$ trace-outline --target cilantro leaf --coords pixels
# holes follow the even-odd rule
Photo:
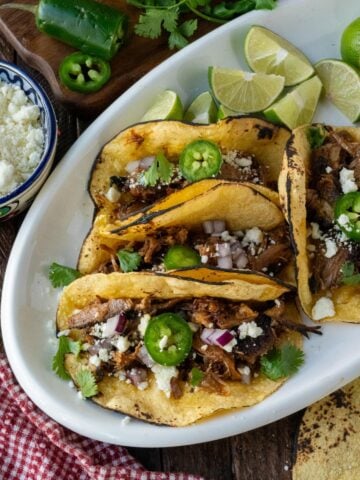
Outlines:
[[[175,31],[171,32],[168,41],[170,50],[176,49],[174,48],[180,49],[188,45],[189,41],[184,37],[178,29]]]
[[[198,27],[198,23],[197,19],[192,19],[187,21],[186,21],[181,24],[178,29],[183,36],[188,37],[192,36],[194,34]]]
[[[152,164],[148,169],[142,176],[141,183],[146,186],[155,186],[159,180],[165,183],[169,183],[173,174],[174,169],[172,164],[166,159],[165,155],[161,152],[162,153],[157,154]]]
[[[126,249],[122,249],[117,252],[117,254],[119,261],[121,270],[125,273],[134,271],[138,269],[141,263],[142,259],[141,255],[139,253]]]
[[[195,367],[191,370],[190,374],[191,374],[190,384],[193,386],[197,386],[200,384],[204,377],[204,374],[199,368]]]
[[[84,398],[88,398],[93,396],[98,393],[98,389],[95,377],[92,372],[84,368],[79,370],[75,376],[75,381],[79,388]]]
[[[256,10],[261,9],[266,9],[271,10],[275,9],[277,4],[277,0],[255,0],[255,8]]]
[[[304,362],[304,354],[300,349],[289,343],[283,345],[279,350],[275,348],[266,355],[262,357],[260,361],[261,365],[261,372],[266,376],[272,380],[277,380],[281,378],[289,376],[295,373]]]
[[[65,369],[64,363],[65,355],[69,353],[72,353],[77,356],[79,355],[81,348],[81,343],[78,341],[74,341],[64,335],[59,338],[58,349],[52,360],[52,370],[61,378],[65,380],[69,380],[70,376]]]
[[[353,262],[345,262],[341,268],[341,272],[342,276],[341,278],[341,282],[346,285],[356,285],[360,283],[360,273],[355,273],[355,266]]]
[[[319,147],[323,145],[324,142],[326,137],[326,133],[323,127],[319,126],[320,127],[309,127],[307,133],[308,142],[309,142],[311,149],[314,149]]]
[[[80,272],[75,269],[58,264],[54,262],[50,265],[49,270],[48,276],[51,283],[54,288],[66,286],[78,278],[82,276]]]
[[[157,38],[161,35],[163,18],[163,14],[162,10],[148,9],[145,13],[139,16],[139,21],[135,26],[134,30],[136,34],[142,37],[154,39]]]

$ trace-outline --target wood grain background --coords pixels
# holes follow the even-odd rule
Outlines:
[[[291,480],[291,465],[294,440],[302,415],[302,411],[280,421],[247,433],[223,440],[191,446],[176,448],[149,449],[129,448],[130,452],[149,469],[165,471],[184,471],[202,475],[208,480]],[[68,149],[90,122],[91,118],[86,121],[81,120],[74,115],[67,112],[55,99],[43,77],[36,72],[28,68],[21,59],[17,57],[12,47],[0,35],[0,58],[17,63],[39,81],[48,93],[54,105],[58,120],[60,133],[56,159],[56,163],[60,161],[62,157]],[[14,239],[23,219],[23,215],[0,224],[0,294],[7,261]]]

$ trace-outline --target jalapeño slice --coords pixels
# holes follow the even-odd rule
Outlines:
[[[71,90],[83,93],[90,93],[98,91],[109,79],[111,74],[111,71],[109,63],[103,59],[79,52],[75,52],[64,59],[59,68],[59,76],[62,83]]]
[[[179,164],[182,175],[189,181],[197,181],[215,176],[220,170],[222,162],[222,155],[220,149],[215,143],[205,140],[198,140],[187,145],[180,155]]]
[[[188,324],[180,315],[173,313],[164,313],[151,319],[145,332],[144,341],[147,350],[154,361],[161,365],[168,366],[176,366],[182,363],[188,355],[191,349],[192,343],[192,332]]]
[[[356,241],[360,241],[360,192],[350,192],[338,198],[336,202],[335,209],[335,216],[336,222],[340,228],[345,234],[349,238]]]
[[[181,245],[175,245],[170,247],[165,255],[164,259],[164,263],[166,270],[197,266],[201,264],[201,258],[198,252],[190,247]]]

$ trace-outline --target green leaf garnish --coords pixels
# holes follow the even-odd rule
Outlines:
[[[191,369],[190,375],[191,373],[190,380],[190,384],[193,386],[197,386],[200,384],[204,377],[204,374],[199,368],[195,367]]]
[[[50,265],[49,270],[48,276],[51,283],[54,288],[67,286],[72,282],[83,275],[77,270],[66,266],[64,266],[54,262]]]
[[[162,152],[157,154],[152,164],[145,173],[144,172],[141,178],[141,183],[146,186],[155,186],[159,182],[169,183],[172,177],[174,169],[173,165],[169,162]]]
[[[121,270],[125,273],[134,271],[138,269],[142,261],[142,258],[140,254],[127,249],[122,249],[117,252],[117,257],[118,257]]]
[[[92,372],[84,368],[76,373],[75,377],[75,381],[81,392],[84,398],[88,398],[93,396],[98,393],[98,388],[95,377]]]
[[[271,10],[275,9],[277,4],[277,0],[255,0],[256,6],[255,4],[255,8],[256,10],[260,9],[264,9]]]
[[[71,353],[78,356],[81,350],[81,341],[74,341],[69,338],[65,336],[60,336],[59,338],[58,349],[52,360],[52,370],[61,378],[69,381],[70,377],[66,370],[64,365],[65,355]]]
[[[287,377],[297,372],[300,367],[304,362],[304,354],[300,349],[289,343],[285,343],[280,349],[274,348],[266,355],[261,357],[260,361],[261,367],[261,372],[266,376],[272,380],[277,380],[284,377]]]
[[[325,129],[321,126],[317,127],[309,127],[307,133],[308,142],[309,142],[311,149],[314,149],[319,147],[323,145],[324,142],[326,137],[326,133]]]
[[[342,283],[348,285],[356,285],[360,283],[360,273],[355,273],[355,266],[353,262],[348,261],[344,263],[340,270],[342,275],[341,280]]]

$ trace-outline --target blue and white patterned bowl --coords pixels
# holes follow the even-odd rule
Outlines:
[[[0,221],[10,218],[24,210],[30,203],[43,184],[49,173],[54,159],[57,141],[57,126],[55,113],[49,99],[40,85],[21,69],[15,65],[4,61],[0,61],[0,80],[7,83],[19,86],[30,100],[33,103],[39,107],[41,124],[44,135],[44,150],[40,162],[30,177],[13,191],[5,196],[0,197]]]

